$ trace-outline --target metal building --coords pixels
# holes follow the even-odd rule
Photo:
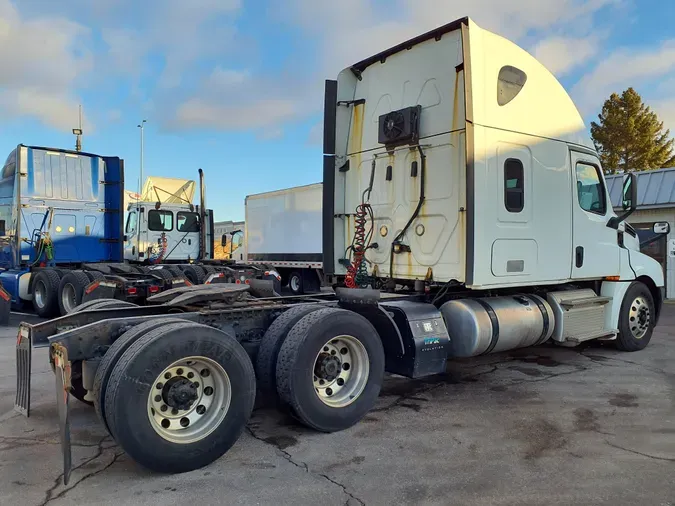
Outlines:
[[[669,222],[671,230],[675,231],[675,167],[635,173],[638,178],[638,197],[637,210],[626,220],[637,230],[642,242],[652,236],[651,229],[655,222]],[[643,251],[660,262],[665,271],[666,289],[666,298],[675,300],[675,241],[671,235],[662,238],[646,247]],[[617,174],[606,177],[609,192],[612,204],[617,213],[621,212],[621,194],[623,174]]]

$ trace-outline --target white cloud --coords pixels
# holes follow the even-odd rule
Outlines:
[[[9,117],[28,115],[52,127],[63,130],[69,130],[77,124],[78,102],[74,92],[77,83],[87,75],[93,66],[93,57],[88,48],[89,30],[83,26],[62,17],[24,19],[10,0],[0,0],[0,111]]]
[[[666,99],[651,101],[648,104],[652,109],[664,123],[664,128],[669,129],[670,131],[671,137],[675,137],[675,98],[666,98]]]
[[[240,104],[232,103],[219,103],[194,97],[181,104],[178,108],[174,122],[174,127],[189,128],[210,128],[218,130],[244,130],[264,128],[281,123],[295,116],[298,112],[295,104],[292,100],[276,99],[263,99]]]
[[[533,55],[553,73],[558,77],[563,76],[570,72],[574,68],[588,63],[589,59],[595,56],[599,50],[599,40],[594,36],[583,38],[572,38],[555,36],[540,41],[533,49]]]
[[[637,49],[621,48],[614,51],[602,59],[593,70],[586,75],[576,83],[571,92],[583,114],[587,114],[599,109],[604,100],[613,92],[620,92],[630,86],[636,87],[660,78],[671,78],[670,74],[675,73],[675,38],[664,42],[657,48],[643,48]]]

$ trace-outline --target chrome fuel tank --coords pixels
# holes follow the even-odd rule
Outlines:
[[[447,357],[469,357],[541,344],[551,337],[555,324],[553,311],[547,301],[535,295],[518,295],[475,299],[460,299],[447,302],[440,309],[450,337],[450,350]]]

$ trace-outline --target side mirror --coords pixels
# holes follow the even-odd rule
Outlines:
[[[632,213],[635,209],[637,205],[637,176],[631,172],[623,177],[622,194],[622,207],[624,211]]]
[[[224,247],[227,245],[227,234],[223,234],[221,238],[221,246]]]
[[[635,173],[631,172],[631,173],[624,175],[622,187],[622,206],[624,213],[620,216],[611,218],[607,224],[607,226],[614,229],[618,229],[619,224],[627,219],[635,210],[637,206],[637,177]]]
[[[669,234],[670,230],[670,224],[667,222],[656,222],[658,223],[654,223],[652,231],[653,231],[653,233],[661,235],[665,235]]]

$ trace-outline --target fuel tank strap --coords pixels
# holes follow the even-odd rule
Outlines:
[[[485,309],[491,321],[492,331],[491,339],[490,343],[488,347],[481,355],[485,355],[491,353],[497,344],[499,337],[499,322],[495,312],[491,306],[485,300],[477,298],[478,299],[473,299]]]
[[[543,325],[542,332],[540,337],[534,345],[535,346],[545,343],[547,337],[550,323],[548,311],[544,305],[539,299],[538,297],[526,295],[524,296],[533,301],[537,306],[542,316],[542,321]]]

